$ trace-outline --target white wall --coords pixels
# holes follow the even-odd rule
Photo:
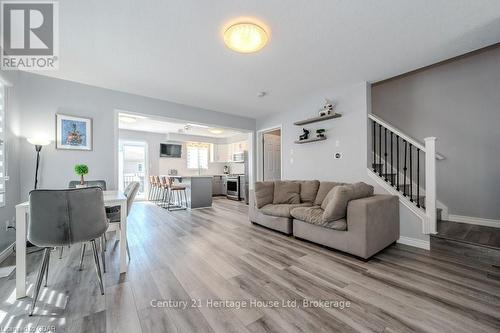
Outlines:
[[[374,86],[372,90],[373,112],[405,133],[421,141],[426,137],[431,136],[437,137],[437,151],[446,157],[443,161],[437,161],[437,198],[447,206],[450,214],[500,220],[500,129],[500,46],[480,53],[379,84]]]
[[[49,188],[57,188],[66,187],[68,182],[74,178],[73,167],[76,163],[86,163],[89,167],[88,179],[105,179],[111,189],[116,188],[117,170],[116,152],[117,146],[115,140],[118,130],[115,126],[115,109],[125,110],[146,114],[206,123],[214,126],[245,129],[251,131],[255,129],[255,120],[251,119],[159,100],[85,85],[28,73],[15,73],[12,79],[16,96],[16,101],[19,105],[21,126],[20,130],[21,148],[19,156],[21,177],[20,184],[21,193],[20,200],[26,199],[29,191],[33,186],[32,176],[34,171],[35,156],[34,149],[25,139],[39,132],[45,133],[51,138],[55,138],[55,113],[62,113],[92,117],[94,126],[93,140],[95,145],[93,151],[74,151],[56,150],[53,143],[49,146],[43,148],[40,170],[40,187]]]
[[[291,110],[262,119],[257,119],[257,129],[263,129],[273,127],[277,125],[282,125],[282,171],[283,179],[306,179],[335,180],[348,182],[361,181],[369,181],[366,171],[367,113],[367,95],[369,91],[365,82],[341,90],[320,92],[312,96]],[[326,96],[332,98],[337,104],[336,111],[342,114],[341,118],[326,121],[303,126],[295,126],[293,122],[316,116]],[[326,129],[327,140],[308,144],[294,144],[302,132],[303,127],[311,130],[311,135],[314,135],[314,130],[320,128]],[[334,159],[334,152],[343,152],[343,158],[338,160]]]
[[[329,181],[355,182],[363,181],[374,185],[376,193],[386,192],[369,178],[366,170],[368,153],[367,146],[367,114],[371,112],[371,105],[370,86],[365,83],[360,83],[341,89],[333,89],[315,93],[291,110],[269,116],[265,118],[257,119],[257,131],[282,125],[282,171],[283,179],[315,179]],[[426,240],[430,239],[427,235],[423,235],[420,221],[404,206],[400,204],[400,212],[401,236]],[[335,119],[303,126],[295,126],[293,122],[316,116],[317,112],[322,106],[325,97],[335,101],[337,112],[342,114],[341,118]],[[322,128],[326,129],[327,140],[308,144],[295,144],[294,142],[302,132],[303,127],[311,130],[311,134],[314,134],[314,129]],[[333,159],[335,151],[343,153],[343,158],[338,160]]]

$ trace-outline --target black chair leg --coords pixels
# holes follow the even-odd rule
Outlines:
[[[106,242],[104,234],[103,235],[100,240],[101,242],[101,252],[103,268],[103,272],[106,273],[106,267],[105,256]]]
[[[93,240],[91,241],[94,258],[96,271],[101,292],[101,295],[104,295],[104,291],[102,277],[100,265],[97,248],[95,240]]]
[[[44,275],[46,269],[48,264],[50,253],[50,249],[45,247],[42,261],[35,285],[34,293],[31,308],[28,316],[32,316],[35,309],[36,301],[38,297],[41,285]]]
[[[85,254],[86,247],[86,243],[84,243],[82,244],[81,253],[80,262],[79,266],[79,270],[82,271],[83,267],[84,256]]]
[[[50,262],[50,257],[51,253],[49,249],[49,254],[47,260],[47,262],[45,272],[45,282],[44,287],[47,287],[48,281],[48,277]]]

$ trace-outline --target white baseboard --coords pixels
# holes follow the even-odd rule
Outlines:
[[[428,240],[424,240],[400,236],[400,237],[397,242],[402,244],[411,246],[427,250],[430,250],[430,241]]]
[[[474,217],[464,216],[458,215],[450,214],[449,213],[448,218],[449,221],[465,223],[479,225],[493,227],[500,228],[500,220],[489,219]]]
[[[13,243],[10,245],[4,250],[0,253],[0,263],[4,261],[8,256],[14,252],[15,243]]]

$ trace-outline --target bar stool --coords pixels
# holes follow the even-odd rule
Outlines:
[[[158,176],[152,176],[154,177],[155,193],[153,200],[157,205],[161,205],[162,195],[164,193],[162,193],[160,177]]]
[[[181,184],[175,184],[174,178],[170,177],[165,177],[168,182],[168,191],[167,206],[167,210],[171,211],[172,210],[187,210],[187,201],[186,186]],[[177,202],[171,209],[171,201],[175,193],[177,198]],[[184,204],[183,201],[183,195],[184,197]]]
[[[162,176],[160,180],[160,191],[162,191],[161,199],[161,203],[160,206],[164,209],[167,202],[167,200],[170,190],[170,185],[168,180],[167,177],[163,176]]]
[[[154,176],[150,175],[149,178],[149,186],[148,201],[152,201],[152,198],[154,194],[155,189]]]

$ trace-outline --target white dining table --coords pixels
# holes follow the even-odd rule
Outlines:
[[[26,256],[27,224],[29,217],[30,206],[28,201],[16,205],[16,292],[16,298],[21,298],[26,296]],[[118,191],[103,191],[104,206],[120,206],[120,228],[119,257],[119,267],[120,273],[126,273],[127,267],[126,257],[127,222],[127,199],[123,193]]]

